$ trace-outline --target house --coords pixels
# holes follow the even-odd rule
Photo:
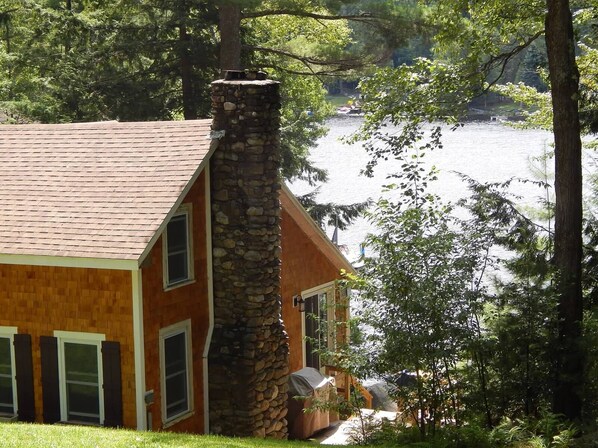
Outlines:
[[[317,322],[306,318],[305,308],[319,314],[325,321],[346,320],[346,300],[335,283],[342,269],[352,271],[351,265],[318,228],[278,177],[278,83],[264,79],[244,80],[244,74],[234,73],[212,85],[213,120],[130,123],[109,122],[48,125],[4,125],[0,127],[0,414],[2,418],[44,423],[66,422],[145,429],[278,437],[287,436],[287,374],[308,365],[323,368],[303,336],[311,334],[329,346],[347,335],[317,332]]]

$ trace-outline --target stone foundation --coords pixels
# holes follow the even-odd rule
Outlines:
[[[277,82],[267,80],[260,74],[229,72],[226,79],[212,82],[212,98],[213,130],[226,132],[211,159],[212,234],[214,291],[214,329],[209,357],[210,429],[212,433],[228,435],[287,438],[287,414],[288,339],[281,317],[280,276],[280,187],[279,114],[280,102]]]

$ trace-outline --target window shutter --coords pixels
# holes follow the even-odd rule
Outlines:
[[[102,341],[102,348],[103,377],[104,399],[104,426],[113,427],[119,427],[123,426],[123,414],[122,391],[121,374],[120,351],[120,343],[112,341]]]
[[[17,390],[18,414],[18,420],[26,422],[35,422],[34,388],[33,375],[32,349],[31,336],[28,334],[14,334],[16,380]]]
[[[49,336],[40,336],[40,342],[42,377],[43,418],[44,423],[55,423],[61,420],[60,405],[59,377],[58,364],[58,351],[57,338]]]

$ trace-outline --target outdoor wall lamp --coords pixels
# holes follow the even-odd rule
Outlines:
[[[301,312],[305,312],[305,301],[300,295],[297,295],[293,296],[293,306],[295,307],[299,307],[299,311]]]

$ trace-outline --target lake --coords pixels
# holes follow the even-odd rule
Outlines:
[[[444,201],[455,201],[467,195],[466,186],[454,172],[463,173],[481,182],[499,182],[514,177],[529,179],[533,178],[531,168],[533,159],[552,149],[553,138],[551,133],[545,131],[516,129],[500,122],[470,122],[452,132],[447,126],[442,136],[443,148],[428,152],[426,156],[428,167],[434,166],[440,171],[438,181],[430,185],[430,191],[439,194]],[[344,204],[364,201],[369,198],[376,200],[382,195],[382,186],[388,183],[387,175],[400,171],[400,163],[394,160],[382,161],[376,169],[371,179],[360,174],[370,157],[361,146],[344,144],[340,139],[356,131],[362,122],[362,117],[340,116],[328,121],[330,132],[319,141],[317,147],[312,150],[310,158],[315,165],[328,171],[330,180],[321,186],[318,200],[322,202],[333,202]],[[339,232],[339,244],[345,247],[345,254],[350,261],[355,261],[359,256],[359,248],[366,235],[374,230],[364,218],[360,218],[347,230]],[[523,206],[534,206],[544,191],[531,184],[513,183],[511,190],[522,198],[517,202]],[[289,188],[297,195],[305,194],[313,189],[304,182],[294,182]],[[331,237],[333,229],[328,227],[325,232]],[[553,170],[552,161],[548,168]]]

